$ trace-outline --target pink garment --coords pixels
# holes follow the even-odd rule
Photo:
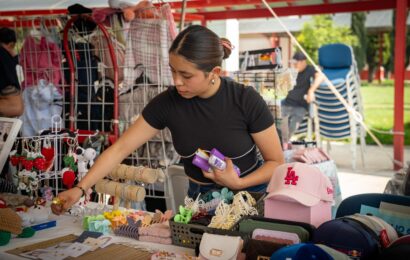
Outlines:
[[[40,79],[46,80],[58,87],[61,83],[62,75],[61,67],[62,63],[62,54],[61,50],[57,44],[48,40],[43,36],[39,41],[29,35],[25,40],[19,56],[19,64],[23,67],[24,75],[24,82],[22,82],[22,88],[34,86],[37,86]]]
[[[169,29],[169,32],[171,40],[174,40],[178,34],[177,29],[172,12],[170,5],[167,3],[163,5],[162,5],[160,9],[162,15],[167,21]]]
[[[171,236],[171,231],[169,226],[162,224],[152,224],[151,226],[145,227],[140,227],[138,231],[139,235],[142,236],[150,236],[164,238],[170,238]]]
[[[94,8],[92,11],[92,16],[93,20],[97,23],[103,23],[107,21],[107,17],[108,17],[118,12],[119,11],[118,9],[110,8]],[[105,24],[108,28],[110,25],[109,20],[107,24],[106,22]]]

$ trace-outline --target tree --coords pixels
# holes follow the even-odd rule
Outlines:
[[[338,26],[334,25],[331,15],[319,15],[313,17],[313,21],[305,23],[300,33],[297,37],[297,39],[303,47],[316,63],[318,60],[318,49],[322,46],[326,44],[337,43],[343,43],[352,46],[358,46],[358,40],[356,36],[352,34],[351,28],[344,26]]]
[[[358,13],[353,13],[351,17],[351,28],[353,35],[356,35],[358,40],[358,45],[353,47],[354,52],[356,61],[357,62],[358,70],[361,71],[364,67],[366,64],[366,60],[367,38],[367,31],[365,25],[366,17],[366,13],[362,12]]]
[[[379,50],[379,38],[378,34],[369,34],[368,37],[368,42],[366,54],[367,61],[368,67],[368,82],[372,83],[374,76],[374,74],[376,70],[379,60],[379,54],[378,56]]]

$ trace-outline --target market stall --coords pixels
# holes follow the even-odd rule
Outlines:
[[[148,1],[123,4],[109,0],[110,7],[91,9],[79,4],[39,17],[33,14],[1,22],[17,30],[20,68],[20,77],[26,109],[22,117],[21,135],[9,146],[9,169],[4,187],[8,191],[0,194],[0,259],[57,259],[74,258],[83,259],[106,258],[131,259],[216,259],[283,259],[299,255],[327,259],[371,259],[394,254],[396,248],[408,244],[410,229],[408,213],[409,197],[383,197],[375,204],[366,202],[354,212],[334,218],[341,198],[337,169],[331,158],[313,142],[290,143],[283,160],[281,152],[273,156],[258,138],[259,133],[280,122],[276,97],[280,91],[287,92],[292,81],[290,72],[281,69],[279,48],[270,49],[276,55],[259,55],[257,64],[275,70],[262,74],[238,72],[236,80],[257,85],[241,91],[255,95],[256,99],[237,98],[232,106],[238,109],[238,113],[221,109],[214,112],[227,122],[233,122],[247,129],[246,137],[217,149],[208,134],[214,132],[219,141],[230,140],[218,123],[209,119],[214,129],[203,122],[184,122],[183,129],[204,124],[203,130],[180,136],[162,126],[163,115],[174,109],[177,120],[206,115],[214,106],[185,115],[166,102],[158,117],[151,120],[159,127],[143,128],[141,136],[153,129],[163,129],[123,160],[111,154],[118,163],[90,187],[83,185],[92,178],[87,175],[103,151],[111,149],[127,129],[132,128],[147,104],[158,103],[158,96],[172,88],[176,80],[190,80],[194,73],[170,67],[170,50],[180,51],[185,36],[179,38],[170,4],[161,2],[155,5]],[[217,185],[217,178],[208,189],[196,189],[190,180],[189,191],[183,202],[169,203],[180,191],[169,187],[168,168],[180,160],[184,162],[185,170],[205,175],[229,169],[234,180],[259,170],[263,161],[273,169],[268,182],[243,188],[231,189]],[[178,139],[195,143],[195,150],[179,147],[187,156],[178,154],[173,144]],[[251,147],[238,156],[224,156],[226,150],[244,150],[240,145],[248,140]],[[67,209],[63,208],[70,199],[64,191],[74,191],[82,197]],[[207,80],[207,86],[237,84],[218,77]],[[229,42],[212,34],[217,39],[218,49],[225,56],[225,48],[233,50]],[[272,92],[269,109],[256,91],[260,94]],[[176,64],[195,64],[194,60],[177,60]],[[190,91],[181,91],[170,99],[188,95]],[[223,94],[216,92],[197,102]],[[262,108],[253,114],[245,109]],[[100,171],[106,170],[100,159]],[[205,76],[217,74],[214,69]],[[182,42],[173,47],[173,41]],[[205,27],[193,27],[200,31]],[[262,113],[266,120],[260,120]]]

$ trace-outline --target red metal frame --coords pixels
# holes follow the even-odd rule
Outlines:
[[[118,66],[117,61],[111,39],[107,30],[101,23],[97,23],[97,25],[102,32],[107,42],[111,59],[113,64],[114,74],[114,100],[113,131],[113,137],[109,140],[115,141],[119,136],[119,130],[118,126],[119,122],[118,119],[119,117],[118,102],[116,102],[118,99]],[[72,25],[80,16],[74,16],[69,20],[64,28],[63,41],[64,50],[65,50],[70,71],[70,98],[71,96],[70,105],[70,130],[74,132],[74,117],[75,113],[74,108],[74,102],[72,99],[76,96],[75,89],[75,72],[74,63],[71,55],[68,55],[71,53],[69,47],[68,36],[68,32]],[[91,17],[87,15],[80,15],[84,18],[93,21]]]
[[[262,4],[261,0],[189,0],[191,1],[187,1],[187,8],[195,8],[216,7],[232,7],[242,5],[258,5]],[[288,2],[292,3],[297,2],[301,3],[304,0],[265,0],[269,3]],[[182,8],[182,2],[170,2],[169,4],[173,9],[177,9],[177,10]]]
[[[394,159],[402,163],[404,162],[404,89],[404,81],[405,59],[406,37],[406,31],[407,9],[406,0],[396,0],[396,10],[395,33],[395,51],[394,58],[395,56],[394,76],[395,80],[394,111],[394,141],[393,139],[394,147]],[[403,166],[394,162],[394,169],[397,170]]]
[[[325,14],[333,13],[366,11],[377,10],[392,9],[396,7],[394,1],[388,0],[370,0],[368,1],[340,3],[335,3],[312,5],[304,5],[298,6],[294,5],[290,7],[284,7],[274,8],[275,13],[279,16],[304,15]],[[227,11],[209,12],[197,13],[204,16],[206,20],[240,19],[259,18],[271,17],[272,16],[268,9],[264,8],[257,9],[240,10],[225,12]],[[408,4],[410,4],[410,0],[406,0]]]
[[[31,27],[36,26],[34,27],[39,27],[42,22],[38,19],[36,20],[25,20],[13,21],[4,19],[0,19],[0,26],[3,27],[16,27],[14,26],[21,27]],[[57,26],[58,24],[58,22],[57,21],[53,19],[48,19],[50,20],[43,21],[46,26],[48,27]]]

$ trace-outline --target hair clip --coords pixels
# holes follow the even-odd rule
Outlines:
[[[233,192],[228,190],[229,189],[225,187],[223,188],[222,188],[220,192],[216,191],[212,192],[212,196],[214,199],[218,199],[222,200],[226,203],[230,203],[233,199]]]
[[[181,205],[179,208],[179,214],[176,214],[174,218],[174,220],[175,222],[188,224],[192,217],[193,213],[193,211],[184,207]]]
[[[152,216],[148,214],[147,214],[142,221],[142,225],[140,226],[145,227],[147,227],[151,225],[152,221]]]
[[[168,221],[172,218],[173,214],[173,211],[171,210],[166,210],[162,216],[161,221],[161,223]]]
[[[220,39],[220,42],[222,46],[232,51],[235,47],[227,40],[225,39]]]
[[[200,208],[205,204],[204,202],[200,197],[201,194],[199,194],[195,200],[195,201],[187,196],[186,196],[184,200],[185,208],[190,209],[192,212],[192,214],[195,214],[199,209]]]

